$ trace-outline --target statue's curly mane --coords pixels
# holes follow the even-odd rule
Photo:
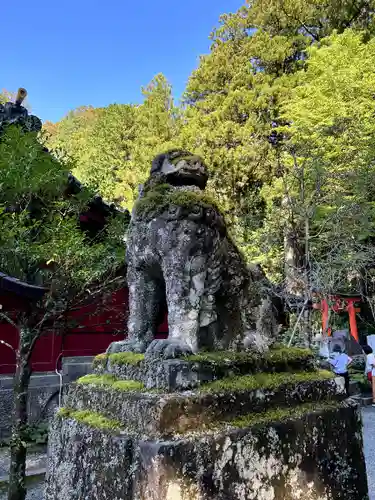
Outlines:
[[[193,158],[200,159],[203,164],[203,162],[200,158],[188,151],[182,150],[173,149],[160,154],[155,157],[152,162],[152,166],[150,172],[150,176],[160,171],[165,160],[167,160],[174,165],[178,160]]]

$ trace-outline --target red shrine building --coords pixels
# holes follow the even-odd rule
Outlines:
[[[32,372],[53,372],[60,369],[62,358],[91,357],[105,351],[111,342],[124,339],[126,335],[126,328],[128,312],[128,291],[125,287],[112,293],[103,304],[100,298],[68,313],[66,329],[61,332],[49,331],[37,341],[32,357]],[[43,288],[30,285],[0,273],[0,303],[5,311],[11,316],[15,311],[26,310],[45,293]],[[12,374],[15,370],[15,356],[13,351],[4,344],[0,343],[0,374]],[[0,323],[0,339],[15,348],[18,344],[18,330],[4,319]],[[165,338],[168,330],[166,314],[164,320],[159,327],[158,338]]]

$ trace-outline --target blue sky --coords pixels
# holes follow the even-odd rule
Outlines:
[[[173,86],[175,96],[180,97],[190,72],[197,66],[199,55],[208,52],[210,44],[209,35],[222,13],[236,11],[244,2],[240,0],[162,0],[145,2],[125,0],[19,0],[15,2],[5,2],[1,13],[3,46],[0,70],[0,89],[15,90],[21,86],[27,88],[32,112],[42,119],[55,121],[61,118],[70,110],[82,105],[102,106],[114,102],[141,102],[140,87],[146,85],[158,71],[164,73]]]

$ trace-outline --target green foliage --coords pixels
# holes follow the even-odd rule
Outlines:
[[[233,392],[254,391],[259,389],[270,390],[275,390],[281,387],[286,388],[305,382],[313,382],[323,380],[328,380],[334,378],[331,372],[321,370],[319,371],[292,373],[264,373],[235,377],[229,377],[202,385],[201,391],[214,393],[221,392]]]
[[[374,234],[375,173],[373,167],[375,156],[373,141],[374,129],[373,116],[374,108],[373,91],[375,80],[371,68],[374,63],[374,38],[365,43],[363,34],[347,30],[340,34],[335,34],[323,40],[320,46],[314,46],[309,49],[306,71],[298,75],[287,99],[282,104],[281,117],[290,125],[279,128],[286,138],[279,157],[284,166],[283,185],[277,179],[267,191],[269,203],[269,219],[274,221],[272,233],[282,220],[300,240],[300,245],[309,247],[310,280],[317,289],[330,293],[340,291],[359,292],[364,271],[373,264],[374,254],[370,239]],[[286,205],[279,205],[281,195],[288,197],[289,201]],[[304,233],[307,224],[308,234]]]
[[[211,170],[210,187],[226,208],[238,241],[243,245],[249,258],[260,263],[273,278],[281,281],[283,277],[284,234],[281,229],[285,225],[286,215],[279,207],[285,193],[282,175],[286,168],[285,161],[280,155],[284,130],[277,127],[288,125],[292,121],[280,111],[285,101],[294,103],[290,93],[299,83],[299,75],[303,75],[308,60],[306,51],[337,29],[341,34],[346,28],[365,29],[367,38],[373,34],[374,24],[371,9],[375,6],[373,1],[363,10],[356,2],[331,2],[323,5],[319,0],[310,2],[277,0],[270,2],[258,0],[248,3],[236,13],[222,15],[221,26],[213,32],[211,53],[201,58],[200,64],[189,80],[185,96],[187,105],[186,116],[186,125],[181,132],[184,147],[202,154]],[[326,71],[330,71],[331,66],[325,65]]]
[[[25,432],[25,439],[26,443],[38,445],[44,445],[48,443],[49,423],[40,423],[36,425],[28,425]]]
[[[0,175],[1,181],[0,188],[0,204],[21,204],[30,201],[30,196],[38,194],[45,199],[49,200],[53,199],[62,192],[65,184],[68,170],[64,165],[58,162],[51,156],[46,154],[43,150],[42,144],[37,141],[35,133],[24,134],[20,128],[14,126],[7,129],[6,133],[2,137],[0,143]]]
[[[113,104],[105,108],[84,108],[70,114],[57,124],[47,124],[45,128],[49,134],[48,144],[61,155],[72,159],[75,167],[73,171],[80,180],[93,187],[106,199],[131,209],[137,196],[138,185],[147,179],[152,158],[162,150],[172,148],[178,126],[179,114],[173,103],[171,88],[163,75],[158,74],[142,92],[145,101],[139,106],[124,104]]]
[[[172,147],[180,147],[202,155],[210,171],[208,190],[223,208],[231,230],[248,259],[261,264],[271,278],[282,283],[285,276],[286,226],[295,244],[295,266],[302,275],[309,266],[305,243],[307,239],[321,276],[326,275],[330,287],[337,287],[340,281],[348,282],[345,276],[336,276],[338,268],[343,269],[351,258],[366,265],[367,251],[356,248],[335,254],[334,263],[321,259],[330,249],[332,229],[337,241],[364,241],[373,235],[373,183],[372,111],[373,65],[374,1],[334,0],[330,2],[293,0],[256,0],[245,4],[237,12],[222,15],[218,28],[211,33],[212,44],[209,54],[201,57],[198,68],[190,75],[181,108],[175,107],[170,86],[163,75],[158,74],[142,92],[144,100],[141,105],[114,104],[104,108],[80,108],[57,124],[45,126],[50,134],[49,144],[74,161],[74,170],[81,179],[98,189],[108,199],[132,209],[137,195],[137,185],[146,179],[153,155]],[[159,192],[137,207],[151,212],[165,203]],[[311,236],[303,235],[305,219],[311,226]]]
[[[1,176],[0,205],[0,214],[2,229],[0,233],[0,243],[2,250],[0,257],[0,270],[15,277],[47,288],[46,300],[49,310],[59,307],[65,301],[70,300],[86,291],[89,285],[114,275],[123,261],[124,253],[122,237],[124,229],[121,217],[110,219],[105,238],[90,241],[81,230],[78,224],[79,215],[94,192],[87,190],[78,195],[68,197],[64,196],[69,171],[68,164],[57,160],[46,152],[34,133],[23,133],[18,127],[10,127],[2,136],[0,142],[0,172]]]
[[[47,444],[48,440],[49,424],[45,422],[42,422],[37,424],[27,425],[23,431],[22,438],[27,448],[32,448],[36,446],[42,446]],[[6,438],[0,441],[0,447],[9,447],[11,443],[11,438]]]

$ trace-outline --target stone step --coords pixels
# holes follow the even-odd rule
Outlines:
[[[363,396],[359,398],[360,404],[363,406],[371,406],[373,401],[373,400],[372,396]]]
[[[93,356],[82,356],[80,357],[71,357],[63,359],[62,368],[62,372],[64,384],[69,383],[75,380],[80,377],[92,372],[92,368]]]
[[[26,462],[26,477],[32,477],[39,476],[45,474],[46,470],[47,454],[45,449],[41,449],[40,451],[28,452]],[[9,478],[8,474],[10,465],[10,453],[8,448],[2,448],[0,451],[0,483],[7,483]]]
[[[110,377],[90,376],[75,384],[70,388],[65,404],[67,408],[78,411],[98,412],[107,418],[118,422],[130,432],[134,432],[153,437],[162,436],[166,438],[179,433],[183,433],[193,429],[209,429],[218,422],[251,413],[261,413],[275,407],[294,407],[302,402],[309,403],[318,402],[323,398],[327,400],[339,400],[345,398],[343,378],[332,378],[329,372],[313,372],[315,373],[277,374],[259,374],[226,379],[206,384],[198,390],[172,394],[168,393],[160,394],[156,392],[139,390],[139,383],[133,382],[135,388],[139,392],[129,391],[132,382],[110,380]]]
[[[101,355],[95,358],[93,364],[95,373],[100,374],[106,373],[111,374],[122,380],[137,380],[143,383],[147,389],[161,389],[169,391],[194,389],[204,383],[227,377],[262,372],[268,373],[281,372],[310,371],[315,369],[315,359],[309,350],[297,348],[276,348],[262,355],[249,352],[220,352],[199,354],[180,359],[146,361],[144,355],[129,353],[118,353],[109,355]]]

